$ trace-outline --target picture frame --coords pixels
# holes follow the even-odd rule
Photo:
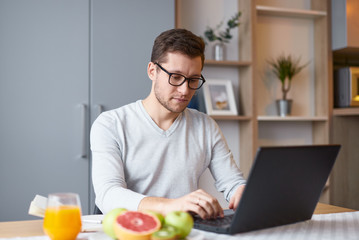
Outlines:
[[[213,79],[207,79],[205,84],[203,86],[203,90],[206,110],[208,115],[232,115],[236,116],[238,113],[234,96],[233,88],[231,80]]]

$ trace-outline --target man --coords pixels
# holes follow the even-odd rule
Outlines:
[[[209,168],[215,180],[216,188],[223,193],[229,203],[229,207],[235,209],[243,192],[245,181],[242,174],[236,165],[224,138],[217,124],[205,114],[186,107],[197,90],[205,81],[201,73],[204,62],[204,50],[205,46],[203,40],[189,31],[182,29],[172,29],[161,34],[156,38],[152,51],[151,61],[148,65],[147,72],[149,77],[152,81],[152,88],[148,97],[131,104],[101,114],[94,123],[91,130],[91,147],[93,160],[92,175],[96,198],[96,204],[104,214],[114,208],[120,207],[135,210],[153,210],[165,214],[174,210],[188,211],[198,214],[203,218],[211,218],[223,215],[223,210],[216,199],[204,191],[198,188],[198,181],[204,171]]]

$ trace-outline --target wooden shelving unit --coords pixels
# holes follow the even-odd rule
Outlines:
[[[219,115],[210,115],[213,119],[218,120],[223,120],[234,121],[232,120],[237,121],[249,121],[253,118],[252,117],[246,116],[235,116]]]
[[[258,121],[266,121],[277,122],[275,121],[281,122],[285,121],[292,122],[298,122],[302,121],[306,122],[317,121],[328,121],[328,117],[327,116],[319,117],[315,117],[297,116],[289,116],[285,117],[273,116],[259,116],[257,117]]]
[[[340,206],[347,207],[354,209],[359,210],[358,196],[359,192],[359,184],[358,186],[359,178],[358,172],[359,166],[359,150],[358,152],[359,144],[359,108],[351,108],[349,109],[334,109],[333,114],[333,119],[331,135],[331,143],[341,144],[341,149],[332,172],[331,185],[331,190],[330,203]]]
[[[359,107],[341,108],[333,108],[333,99],[331,100],[332,108],[332,115],[330,141],[332,143],[341,144],[341,149],[333,169],[331,179],[330,203],[339,206],[359,210],[359,203],[358,199],[359,193],[359,176],[358,172],[359,166]],[[334,51],[331,51],[331,56],[330,60],[333,70],[340,67],[359,66],[359,43],[355,36],[357,36],[355,31],[348,22],[348,18],[352,17],[356,23],[355,15],[350,14],[348,10],[346,18],[344,13],[331,16],[333,24],[331,32],[336,33],[335,29],[341,28],[348,29],[340,36],[346,36],[346,31],[352,31],[351,38],[345,39],[346,44],[339,43],[343,45],[337,50],[339,42],[345,40],[333,36],[333,47]],[[351,1],[331,1],[334,6],[330,6],[333,10],[337,10],[334,5],[345,3],[347,8],[343,8],[342,11],[349,8]],[[345,19],[346,23],[340,19]],[[330,82],[333,84],[333,78]]]
[[[310,9],[299,8],[300,2],[274,1],[254,0],[255,17],[254,24],[256,54],[254,66],[258,67],[254,78],[257,91],[256,95],[257,119],[259,126],[258,135],[260,143],[270,144],[271,132],[279,136],[282,131],[283,124],[292,131],[293,138],[298,134],[298,140],[294,140],[295,144],[302,142],[301,144],[325,144],[329,143],[330,112],[329,79],[330,74],[328,60],[329,55],[328,14],[328,0],[321,0],[311,1]],[[308,68],[302,71],[302,76],[297,75],[298,80],[294,78],[291,89],[293,102],[292,111],[292,116],[284,117],[276,116],[274,109],[273,98],[277,97],[270,88],[271,81],[266,80],[271,78],[266,63],[267,59],[283,53],[302,57],[303,62],[310,60]],[[330,182],[323,193],[321,201],[329,203]],[[304,138],[307,140],[300,140],[302,128],[313,135]],[[279,141],[281,143],[294,144],[290,141]],[[297,81],[303,81],[296,86]],[[279,142],[273,139],[273,144]],[[310,29],[315,29],[311,34]],[[307,83],[302,79],[308,79]],[[272,131],[267,131],[268,127]]]
[[[291,129],[297,126],[309,128],[310,136],[310,141],[302,144],[329,144],[329,128],[331,120],[330,92],[329,77],[331,75],[329,67],[328,0],[311,0],[310,10],[300,6],[307,6],[304,0],[290,2],[282,0],[285,7],[280,6],[281,1],[253,0],[235,0],[238,10],[242,12],[240,19],[241,24],[238,29],[238,59],[226,61],[215,61],[209,59],[205,61],[205,70],[212,69],[210,72],[214,79],[218,76],[226,77],[227,71],[232,71],[228,76],[233,82],[238,81],[238,90],[234,93],[238,96],[240,107],[240,116],[211,116],[220,124],[237,124],[239,128],[238,139],[239,137],[240,167],[247,177],[262,135],[259,131],[266,127],[277,129],[276,133],[282,133],[282,125],[290,125]],[[266,57],[274,57],[273,47],[279,52],[289,49],[299,56],[303,53],[311,55],[306,60],[303,56],[303,61],[310,60],[309,66],[300,77],[309,80],[299,81],[298,85],[292,87],[291,91],[299,93],[294,96],[293,115],[286,117],[278,117],[274,111],[270,112],[269,108],[273,108],[274,96],[268,97],[272,90],[265,88],[270,85],[266,80],[266,72],[265,65],[267,61]],[[223,12],[236,12],[231,6],[233,0],[224,4],[217,1],[206,1],[176,0],[176,27],[188,29],[199,35],[203,35],[206,25],[217,15],[222,15],[217,19],[224,20],[229,16],[223,16]],[[329,203],[329,194],[327,190],[321,201]],[[281,33],[274,31],[278,24],[286,31]],[[217,8],[208,6],[213,4],[223,4]],[[233,78],[233,70],[238,72],[236,79]],[[264,136],[269,139],[279,137],[275,136]],[[214,13],[213,9],[222,9]],[[233,136],[238,132],[231,132]],[[209,80],[212,76],[206,75]],[[269,27],[263,31],[263,27]],[[294,143],[288,142],[288,146]],[[297,137],[294,132],[293,138]],[[299,143],[300,139],[294,142]]]
[[[333,109],[333,115],[336,116],[359,116],[359,108],[335,108],[337,109]]]
[[[256,8],[258,15],[269,15],[274,16],[293,17],[312,18],[316,18],[325,16],[328,14],[324,11],[307,10],[301,9],[296,9],[277,7],[265,6],[261,5],[257,5]]]

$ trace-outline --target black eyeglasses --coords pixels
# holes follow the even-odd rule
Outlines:
[[[188,83],[188,87],[193,90],[196,90],[200,88],[204,84],[205,80],[202,74],[200,78],[188,78],[181,74],[175,73],[171,73],[169,72],[165,69],[158,63],[156,62],[155,64],[162,70],[169,75],[169,79],[168,81],[170,85],[175,86],[181,86],[187,79]]]

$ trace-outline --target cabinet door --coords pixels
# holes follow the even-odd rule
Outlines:
[[[99,110],[98,106],[101,105],[103,110],[113,109],[140,99],[146,98],[150,91],[152,82],[147,75],[147,66],[150,60],[152,48],[155,37],[164,31],[169,29],[174,28],[174,1],[162,0],[143,1],[137,0],[130,1],[122,0],[92,0],[92,7],[91,66],[91,95],[93,115],[93,120],[98,116]]]
[[[126,0],[93,0],[92,4],[91,69],[91,122],[94,121],[101,111],[113,109],[146,97],[149,93],[151,88],[151,81],[147,75],[147,66],[150,60],[152,48],[155,37],[164,31],[169,29],[174,28],[174,1],[162,0],[143,1],[137,0],[128,1]],[[93,205],[94,196],[91,197],[93,209]]]
[[[45,196],[52,192],[79,192],[84,213],[88,211],[89,179],[89,162],[87,158],[81,157],[83,136],[82,104],[88,104],[89,58],[89,4],[87,0],[64,0],[58,1],[36,0],[0,0],[0,110],[1,114],[0,125],[0,221],[36,219],[28,215],[28,209],[31,201],[37,193]]]

